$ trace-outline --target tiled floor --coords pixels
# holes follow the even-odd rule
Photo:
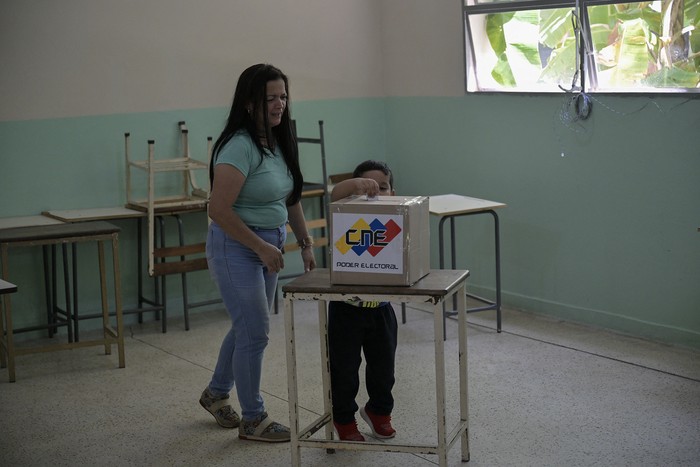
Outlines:
[[[504,331],[497,335],[492,312],[469,315],[468,340],[471,462],[461,465],[458,443],[450,453],[450,465],[494,466],[700,466],[700,352],[676,348],[512,310],[504,310]],[[129,326],[126,342],[126,369],[117,369],[117,355],[105,356],[99,347],[18,357],[16,383],[8,383],[6,370],[0,371],[0,466],[175,466],[284,466],[290,463],[289,443],[273,445],[238,440],[236,430],[221,429],[197,401],[211,375],[220,342],[229,322],[223,310],[195,312],[188,332],[177,319],[170,318],[168,334],[161,334],[157,323]],[[400,324],[393,422],[399,434],[394,442],[435,442],[434,358],[431,315],[409,307],[407,324]],[[318,328],[314,305],[296,306],[296,320],[302,419],[303,426],[321,412]],[[282,314],[271,317],[271,341],[266,353],[263,382],[267,411],[281,422],[288,422],[284,321]],[[432,466],[438,462],[434,455],[337,451],[332,455],[321,449],[301,449],[304,466]],[[456,408],[456,322],[448,319],[448,404]],[[448,417],[448,423],[458,415],[456,409]],[[358,404],[367,399],[361,390]]]

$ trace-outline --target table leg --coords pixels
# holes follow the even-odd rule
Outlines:
[[[438,238],[439,242],[439,268],[444,270],[444,223],[447,217],[441,217],[439,223],[439,234]]]
[[[497,317],[497,331],[499,334],[502,330],[501,303],[501,269],[500,240],[500,227],[498,215],[494,210],[489,210],[470,213],[460,214],[462,216],[468,216],[488,213],[492,215],[494,220],[494,236],[495,258],[496,284],[496,296],[495,303],[475,295],[466,294],[479,301],[487,304],[488,306],[469,309],[466,311],[473,312],[495,309]],[[444,239],[444,223],[448,218],[450,222],[451,268],[456,270],[456,247],[455,216],[443,216],[439,222],[439,261],[440,269],[444,269],[445,264]],[[457,310],[457,298],[453,296],[453,310]],[[447,316],[445,306],[443,303],[443,313]]]
[[[11,304],[11,300],[8,293],[4,298],[6,333],[5,340],[7,355],[7,365],[9,376],[9,382],[16,382],[15,371],[15,355]],[[1,250],[2,266],[2,277],[8,279],[9,275],[7,244],[2,244]]]
[[[439,268],[444,270],[444,223],[449,217],[442,217],[439,222],[439,233],[438,237],[439,245]],[[447,311],[446,309],[446,305],[443,301],[442,308],[443,321],[442,325],[443,331],[443,336],[446,336],[446,316]],[[451,250],[454,252],[454,242]]]
[[[5,324],[4,326],[5,318],[4,311],[7,306],[7,301],[8,297],[2,296],[0,302],[0,368],[6,368],[7,364],[6,345],[4,340],[5,338]]]
[[[55,325],[56,323],[54,303],[52,302],[51,285],[51,277],[49,261],[49,245],[42,245],[42,255],[44,278],[44,284],[46,301],[47,319],[47,323]],[[57,331],[57,326],[48,326],[48,337],[52,338]]]
[[[492,210],[491,213],[494,219],[495,244],[496,270],[496,301],[497,323],[497,332],[500,333],[502,328],[501,327],[501,271],[500,266],[501,262],[500,253],[500,232],[499,219],[497,213]]]
[[[106,355],[111,355],[111,342],[108,340],[109,316],[107,297],[106,276],[105,271],[104,246],[102,241],[97,241],[100,284],[101,307],[102,311],[102,318],[103,322],[102,326],[105,354]]]
[[[118,237],[115,233],[112,238],[113,275],[114,279],[115,309],[118,339],[117,344],[118,350],[119,368],[125,368],[125,353],[124,344],[123,321],[122,299],[120,266],[119,259]]]
[[[143,313],[146,311],[153,311],[156,322],[161,320],[161,312],[165,307],[161,302],[160,279],[157,275],[152,277],[153,283],[153,299],[146,297],[144,291],[144,277],[143,273],[144,267],[144,252],[143,239],[144,235],[143,230],[143,218],[139,217],[137,220],[137,267],[138,307],[136,311],[138,312],[138,322],[143,324]],[[162,224],[161,216],[157,216],[158,221]],[[158,246],[157,239],[154,239],[156,247]],[[144,304],[152,305],[149,307],[144,307]],[[161,247],[164,245],[161,243]]]
[[[63,266],[64,285],[66,322],[68,337],[68,342],[70,343],[74,342],[71,307],[71,294],[70,279],[68,263],[68,255],[67,246],[64,242],[61,246]]]
[[[446,418],[445,399],[446,399],[444,345],[445,338],[444,325],[444,314],[441,306],[437,305],[433,309],[434,319],[435,366],[436,378],[436,403],[437,425],[437,449],[439,465],[443,467],[447,466]]]
[[[7,368],[7,352],[5,340],[5,310],[8,304],[9,293],[8,297],[2,296],[0,304],[0,368]],[[3,252],[2,257],[3,266],[2,269],[2,277],[7,278],[4,263],[5,265],[4,244],[2,247]]]
[[[58,307],[57,302],[57,275],[56,256],[57,256],[55,244],[51,244],[49,248],[50,250],[50,263],[51,267],[50,271],[50,287],[51,293],[50,293],[51,310],[54,324],[58,325],[58,316],[57,311]],[[58,332],[58,328],[56,325],[54,328],[54,333],[57,334]]]
[[[181,275],[182,290],[183,298],[183,304],[184,318],[185,330],[190,330],[189,321],[189,306],[187,282],[187,274],[183,272]],[[183,223],[181,218],[179,214],[174,214],[178,227],[179,242],[180,247],[185,245],[183,228]],[[185,261],[185,256],[181,256],[181,261]]]
[[[77,257],[77,243],[73,243],[71,246],[72,260],[73,292],[73,303],[72,320],[69,319],[68,326],[73,326],[73,333],[75,342],[79,342],[79,321],[78,298],[78,279],[77,266],[78,262]]]
[[[451,259],[451,268],[456,270],[456,249],[455,220],[454,216],[443,216],[439,222],[439,263],[440,269],[445,269],[444,248],[444,222],[449,219],[450,223],[450,237]],[[442,306],[443,322],[443,333],[446,337],[446,323],[447,315],[446,304],[444,301]],[[453,297],[453,310],[455,310],[457,306],[456,297]]]
[[[157,305],[161,307],[161,316],[162,332],[167,333],[167,300],[166,279],[166,275],[158,276],[154,276],[156,288],[156,299]],[[164,220],[162,216],[157,216],[159,230],[160,232],[160,247],[165,247],[165,231]],[[153,243],[151,245],[151,251],[149,251],[149,274],[151,274],[155,259],[153,256]],[[161,258],[161,262],[165,262],[165,258]],[[152,235],[155,237],[155,229]],[[152,243],[157,241],[153,238]]]
[[[458,327],[459,357],[460,417],[460,424],[464,423],[465,426],[461,434],[461,445],[462,461],[467,463],[470,459],[469,444],[469,434],[468,423],[469,419],[468,410],[468,365],[466,317],[467,316],[466,295],[466,286],[464,282],[456,292],[456,296],[458,303]]]
[[[331,390],[330,367],[329,356],[328,333],[327,310],[327,302],[323,300],[318,300],[318,306],[320,333],[322,380],[322,384],[324,396],[324,413],[331,414],[332,421],[332,403]],[[325,426],[325,431],[326,439],[333,439],[333,424],[328,422]]]
[[[137,286],[138,296],[138,307],[139,309],[143,308],[144,301],[143,288],[143,221],[140,216],[137,220],[137,276],[138,282]],[[138,312],[138,322],[143,323],[143,312]],[[155,316],[159,316],[159,312],[157,311]]]
[[[293,467],[299,467],[301,464],[299,438],[299,419],[298,396],[296,361],[293,300],[285,298],[284,303],[287,365],[289,405],[290,418],[291,456],[291,463]]]

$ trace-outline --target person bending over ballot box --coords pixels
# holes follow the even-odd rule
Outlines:
[[[394,376],[395,356],[397,344],[397,321],[391,302],[350,301],[330,301],[329,307],[328,331],[333,421],[340,440],[365,441],[364,436],[359,432],[355,416],[358,406],[355,400],[359,389],[359,369],[362,361],[361,352],[364,352],[366,363],[366,385],[369,401],[360,409],[360,415],[368,424],[374,436],[382,439],[393,438],[396,433],[390,421],[394,403],[392,391],[395,380]],[[353,173],[353,178],[342,181],[334,186],[330,200],[335,201],[351,195],[394,195],[393,174],[385,162],[369,160],[357,166]]]

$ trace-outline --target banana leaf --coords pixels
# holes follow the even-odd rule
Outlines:
[[[573,35],[573,28],[571,20],[572,10],[568,9],[541,10],[540,35],[539,42],[552,49],[556,49],[563,41],[568,36]]]
[[[695,88],[699,86],[700,82],[700,74],[696,71],[688,71],[674,65],[673,67],[665,67],[658,71],[648,76],[642,80],[642,84],[660,88],[678,87],[685,88]]]
[[[630,21],[626,21],[621,28],[621,35],[617,57],[617,65],[614,69],[611,79],[611,84],[621,86],[629,85],[635,83],[640,83],[647,73],[649,58],[646,39],[648,28],[646,22],[640,19]]]

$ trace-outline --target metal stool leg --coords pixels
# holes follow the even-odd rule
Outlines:
[[[489,212],[492,214],[494,220],[495,244],[496,278],[496,302],[497,324],[497,332],[500,333],[502,329],[501,322],[502,324],[501,309],[501,270],[500,266],[501,262],[500,253],[500,232],[499,219],[497,213],[493,210]]]
[[[187,274],[183,272],[181,275],[182,286],[183,302],[184,319],[185,325],[185,330],[189,330],[189,304],[188,297],[187,278]],[[177,221],[178,225],[178,230],[180,246],[185,246],[184,238],[183,225],[182,220],[180,216],[176,214],[175,217]],[[181,256],[181,260],[185,261],[185,256]]]
[[[47,330],[49,338],[52,338],[57,331],[56,322],[54,311],[54,305],[51,289],[51,274],[49,257],[50,255],[49,245],[42,245],[42,254],[44,278],[44,284],[46,301],[47,323],[49,326]]]
[[[72,322],[74,328],[73,333],[75,342],[79,342],[79,323],[78,300],[78,284],[77,263],[78,265],[77,256],[77,244],[71,244],[72,256],[72,265],[73,287],[73,299]],[[70,327],[71,322],[67,323]]]
[[[163,276],[155,277],[156,285],[156,295],[158,304],[162,306],[162,332],[167,333],[167,306],[166,299],[167,301],[166,286],[166,277],[164,274]],[[164,219],[160,216],[157,217],[160,233],[160,246],[164,248],[165,242],[165,236]],[[163,258],[162,261],[166,261]],[[161,287],[158,287],[159,283]]]
[[[64,284],[66,322],[68,337],[68,342],[70,343],[74,342],[71,308],[71,296],[70,277],[68,263],[68,255],[67,246],[64,242],[62,246],[63,274]]]

